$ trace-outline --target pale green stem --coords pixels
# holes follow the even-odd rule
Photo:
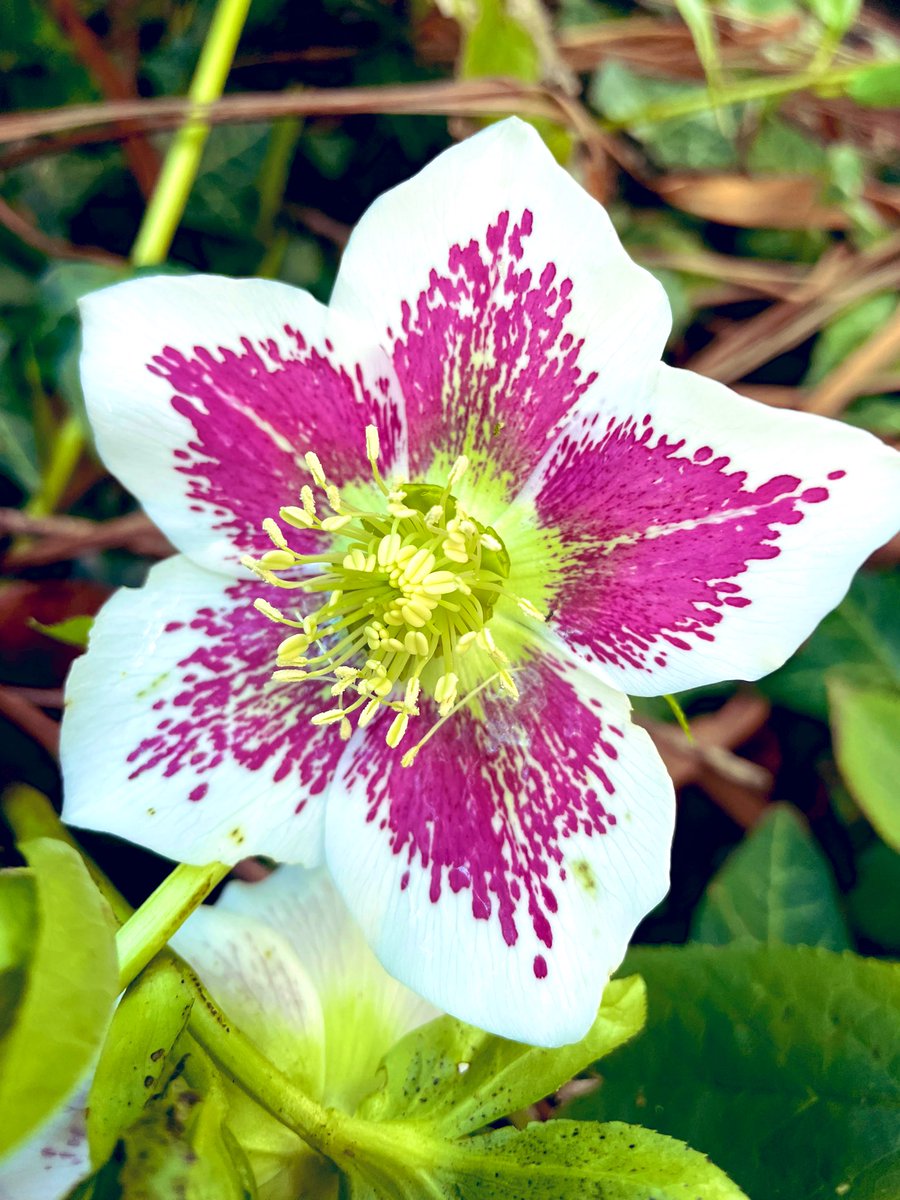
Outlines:
[[[116,938],[119,960],[121,985],[124,989],[157,953],[166,945],[169,939],[231,869],[228,865],[217,862],[200,867],[183,864],[178,865],[134,913],[118,931]]]
[[[131,259],[136,266],[153,265],[165,259],[182,215],[199,168],[203,150],[209,133],[209,126],[202,119],[191,117],[174,136],[132,250]],[[250,4],[250,0],[219,0],[188,93],[188,99],[199,105],[209,104],[221,96]]]
[[[396,1162],[402,1160],[407,1167],[421,1168],[424,1178],[429,1159],[422,1158],[422,1135],[410,1124],[394,1121],[375,1123],[355,1118],[340,1110],[323,1107],[311,1099],[237,1028],[211,998],[200,980],[187,964],[177,960],[196,997],[189,1018],[190,1033],[222,1070],[250,1097],[282,1124],[297,1134],[311,1147],[328,1158],[340,1168],[362,1176],[373,1189],[372,1194],[387,1198],[402,1194],[396,1185]]]
[[[165,261],[197,174],[209,129],[202,121],[190,119],[174,136],[132,249],[131,260],[135,266],[152,266]],[[198,104],[207,104],[220,98],[246,18],[251,0],[219,0],[188,93],[188,98]],[[70,416],[64,423],[55,440],[49,465],[39,490],[25,508],[32,515],[47,515],[53,511],[66,487],[84,448],[86,433],[78,417]]]
[[[809,89],[841,89],[857,74],[885,64],[869,62],[851,67],[843,67],[816,73],[808,72],[771,78],[749,80],[720,90],[713,96],[707,91],[650,104],[622,119],[601,121],[603,128],[614,130],[646,124],[659,123],[703,112],[723,106],[781,96]]]
[[[34,517],[47,516],[54,511],[62,496],[78,463],[84,446],[84,431],[80,418],[73,414],[65,419],[55,436],[47,465],[43,473],[39,488],[26,504],[24,511]]]

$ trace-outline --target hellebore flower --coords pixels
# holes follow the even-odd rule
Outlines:
[[[84,388],[100,455],[182,553],[154,568],[142,590],[119,592],[99,615],[88,652],[72,670],[62,739],[69,822],[114,832],[186,862],[232,861],[251,852],[313,865],[324,855],[338,887],[387,970],[452,1015],[511,1038],[552,1046],[583,1036],[638,921],[665,895],[673,817],[673,787],[647,733],[630,722],[627,694],[655,695],[732,678],[755,678],[779,666],[844,594],[854,568],[895,530],[900,499],[899,458],[869,435],[823,419],[764,408],[707,379],[659,363],[671,319],[661,287],[626,256],[603,209],[555,164],[531,128],[510,119],[457,146],[370,207],[348,245],[329,308],[282,283],[202,277],[140,279],[97,293],[84,301]]]
[[[362,1098],[375,1088],[378,1063],[407,1032],[441,1014],[393,979],[378,964],[323,868],[312,872],[295,866],[281,868],[259,884],[229,883],[215,906],[197,909],[173,938],[173,947],[193,965],[216,1002],[281,1070],[317,1102],[352,1113]],[[260,1200],[294,1200],[314,1179],[313,1195],[331,1195],[327,1175],[337,1176],[297,1136],[264,1114],[236,1085],[227,1085],[228,1125],[248,1156]],[[58,1200],[91,1171],[84,1120],[88,1091],[85,1087],[43,1130],[0,1167],[0,1200]]]

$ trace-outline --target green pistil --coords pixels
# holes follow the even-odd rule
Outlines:
[[[312,717],[314,724],[338,724],[343,739],[352,734],[351,716],[362,728],[384,707],[396,714],[385,739],[392,748],[400,743],[424,693],[436,701],[441,722],[468,700],[459,695],[460,679],[467,677],[462,659],[475,643],[492,664],[491,678],[479,681],[470,696],[490,682],[517,696],[507,658],[495,644],[488,627],[500,597],[508,597],[533,619],[544,619],[532,604],[509,593],[510,557],[498,533],[464,512],[451,490],[469,466],[465,458],[456,459],[443,486],[425,483],[385,482],[377,468],[378,440],[374,427],[367,428],[366,445],[380,511],[349,506],[327,478],[318,456],[308,453],[305,461],[328,512],[321,516],[312,487],[301,489],[301,505],[282,508],[279,515],[287,526],[329,534],[335,541],[330,552],[301,555],[291,548],[281,527],[271,518],[263,523],[274,547],[258,560],[243,560],[268,584],[328,596],[316,611],[295,620],[261,599],[255,605],[267,616],[296,630],[279,646],[275,678],[281,681],[330,680],[335,706]],[[319,566],[320,574],[300,577],[295,569]],[[431,734],[427,734],[404,758],[406,764]]]

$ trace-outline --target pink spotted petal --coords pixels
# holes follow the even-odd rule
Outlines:
[[[153,568],[143,589],[120,589],[99,613],[87,653],[74,664],[68,681],[61,747],[65,792],[64,819],[73,825],[115,833],[172,858],[189,863],[234,862],[252,853],[314,865],[321,857],[323,795],[343,748],[333,729],[312,727],[308,718],[329,704],[316,686],[271,683],[276,646],[288,631],[259,614],[252,606],[255,584],[234,582],[199,568],[180,555]]]
[[[85,1118],[85,1106],[88,1094],[88,1084],[84,1081],[70,1099],[57,1110],[51,1118],[0,1164],[0,1200],[62,1200],[91,1170]]]
[[[345,253],[331,304],[360,322],[379,322],[378,335],[385,337],[406,403],[412,472],[425,474],[437,452],[452,458],[464,452],[505,480],[511,492],[524,481],[568,413],[587,393],[600,398],[622,392],[643,397],[669,330],[669,310],[661,287],[627,257],[605,211],[557,164],[531,127],[513,118],[476,135],[441,155],[418,175],[380,198],[361,219]]]
[[[846,592],[855,569],[900,526],[900,457],[872,436],[832,420],[772,409],[741,397],[723,385],[689,372],[662,367],[652,403],[634,407],[629,416],[596,413],[579,418],[567,428],[528,486],[541,522],[558,530],[566,548],[560,557],[552,623],[568,645],[614,684],[633,694],[654,695],[732,678],[754,679],[780,666]]]
[[[351,741],[328,799],[325,854],[336,884],[388,972],[456,1017],[501,1035],[545,1046],[577,1041],[593,1021],[606,980],[621,959],[637,923],[665,894],[674,811],[673,786],[647,733],[630,723],[627,699],[566,658],[545,653],[516,676],[523,695],[517,702],[485,692],[483,721],[468,707],[443,724],[408,768],[384,742],[385,722],[375,723]],[[419,737],[437,716],[424,705],[419,732]]]
[[[127,282],[91,295],[82,302],[84,337],[82,375],[89,415],[101,457],[179,549],[209,568],[232,573],[240,555],[272,548],[259,526],[283,505],[297,504],[300,486],[311,481],[302,456],[315,450],[335,483],[371,478],[364,445],[366,423],[375,422],[380,429],[384,471],[404,467],[405,439],[393,373],[386,356],[354,323],[330,312],[305,293],[276,281],[160,276]],[[297,535],[299,548],[310,535]]]

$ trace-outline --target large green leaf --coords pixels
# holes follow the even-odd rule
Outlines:
[[[855,929],[861,937],[877,944],[895,955],[900,953],[900,855],[881,842],[875,842],[864,850],[856,859],[856,884],[847,896],[848,910]]]
[[[186,985],[178,963],[170,957],[155,958],[128,989],[116,1011],[96,1069],[89,1097],[87,1130],[93,1164],[100,1165],[109,1157],[121,1133],[131,1126],[171,1072],[170,1055],[189,1018],[194,995]]]
[[[900,691],[861,686],[839,677],[831,677],[828,685],[836,758],[845,782],[862,810],[884,841],[896,850],[900,848]]]
[[[721,945],[744,937],[758,941],[821,946],[837,951],[851,947],[846,924],[839,905],[831,869],[800,815],[788,804],[773,805],[749,837],[742,842],[713,879],[695,915],[692,934],[697,941]]]
[[[644,1034],[602,1064],[603,1084],[594,1094],[572,1102],[566,1115],[602,1120],[614,1117],[637,1121],[684,1140],[713,1159],[756,1200],[830,1200],[847,1194],[855,1200],[888,1200],[900,1193],[900,966],[812,948],[734,943],[724,947],[697,946],[633,949],[625,963],[647,979],[649,1020]]]
[[[409,1126],[383,1132],[391,1139],[381,1142],[388,1151],[376,1173],[352,1163],[348,1178],[351,1200],[381,1200],[388,1195],[397,1200],[421,1200],[425,1197],[453,1200],[587,1200],[747,1200],[739,1188],[705,1158],[682,1143],[636,1126],[555,1120],[528,1125],[523,1131],[509,1126],[474,1137],[451,1141],[426,1134],[411,1137]]]
[[[59,1106],[77,1085],[99,1049],[119,987],[113,918],[76,851],[62,842],[47,837],[22,841],[20,849],[33,872],[37,895],[39,925],[23,993],[11,1023],[0,1041],[0,1154],[18,1144]]]
[[[359,1115],[377,1121],[410,1117],[430,1125],[443,1136],[472,1132],[551,1093],[593,1061],[604,1056],[639,1032],[645,1016],[645,993],[642,979],[635,977],[609,982],[594,1025],[582,1041],[550,1051],[496,1037],[445,1016],[407,1035],[387,1055],[384,1062],[385,1085],[360,1106]]]
[[[5,1036],[11,1025],[25,989],[33,947],[36,940],[39,921],[36,890],[33,874],[28,869],[12,868],[0,872],[0,1040]]]

